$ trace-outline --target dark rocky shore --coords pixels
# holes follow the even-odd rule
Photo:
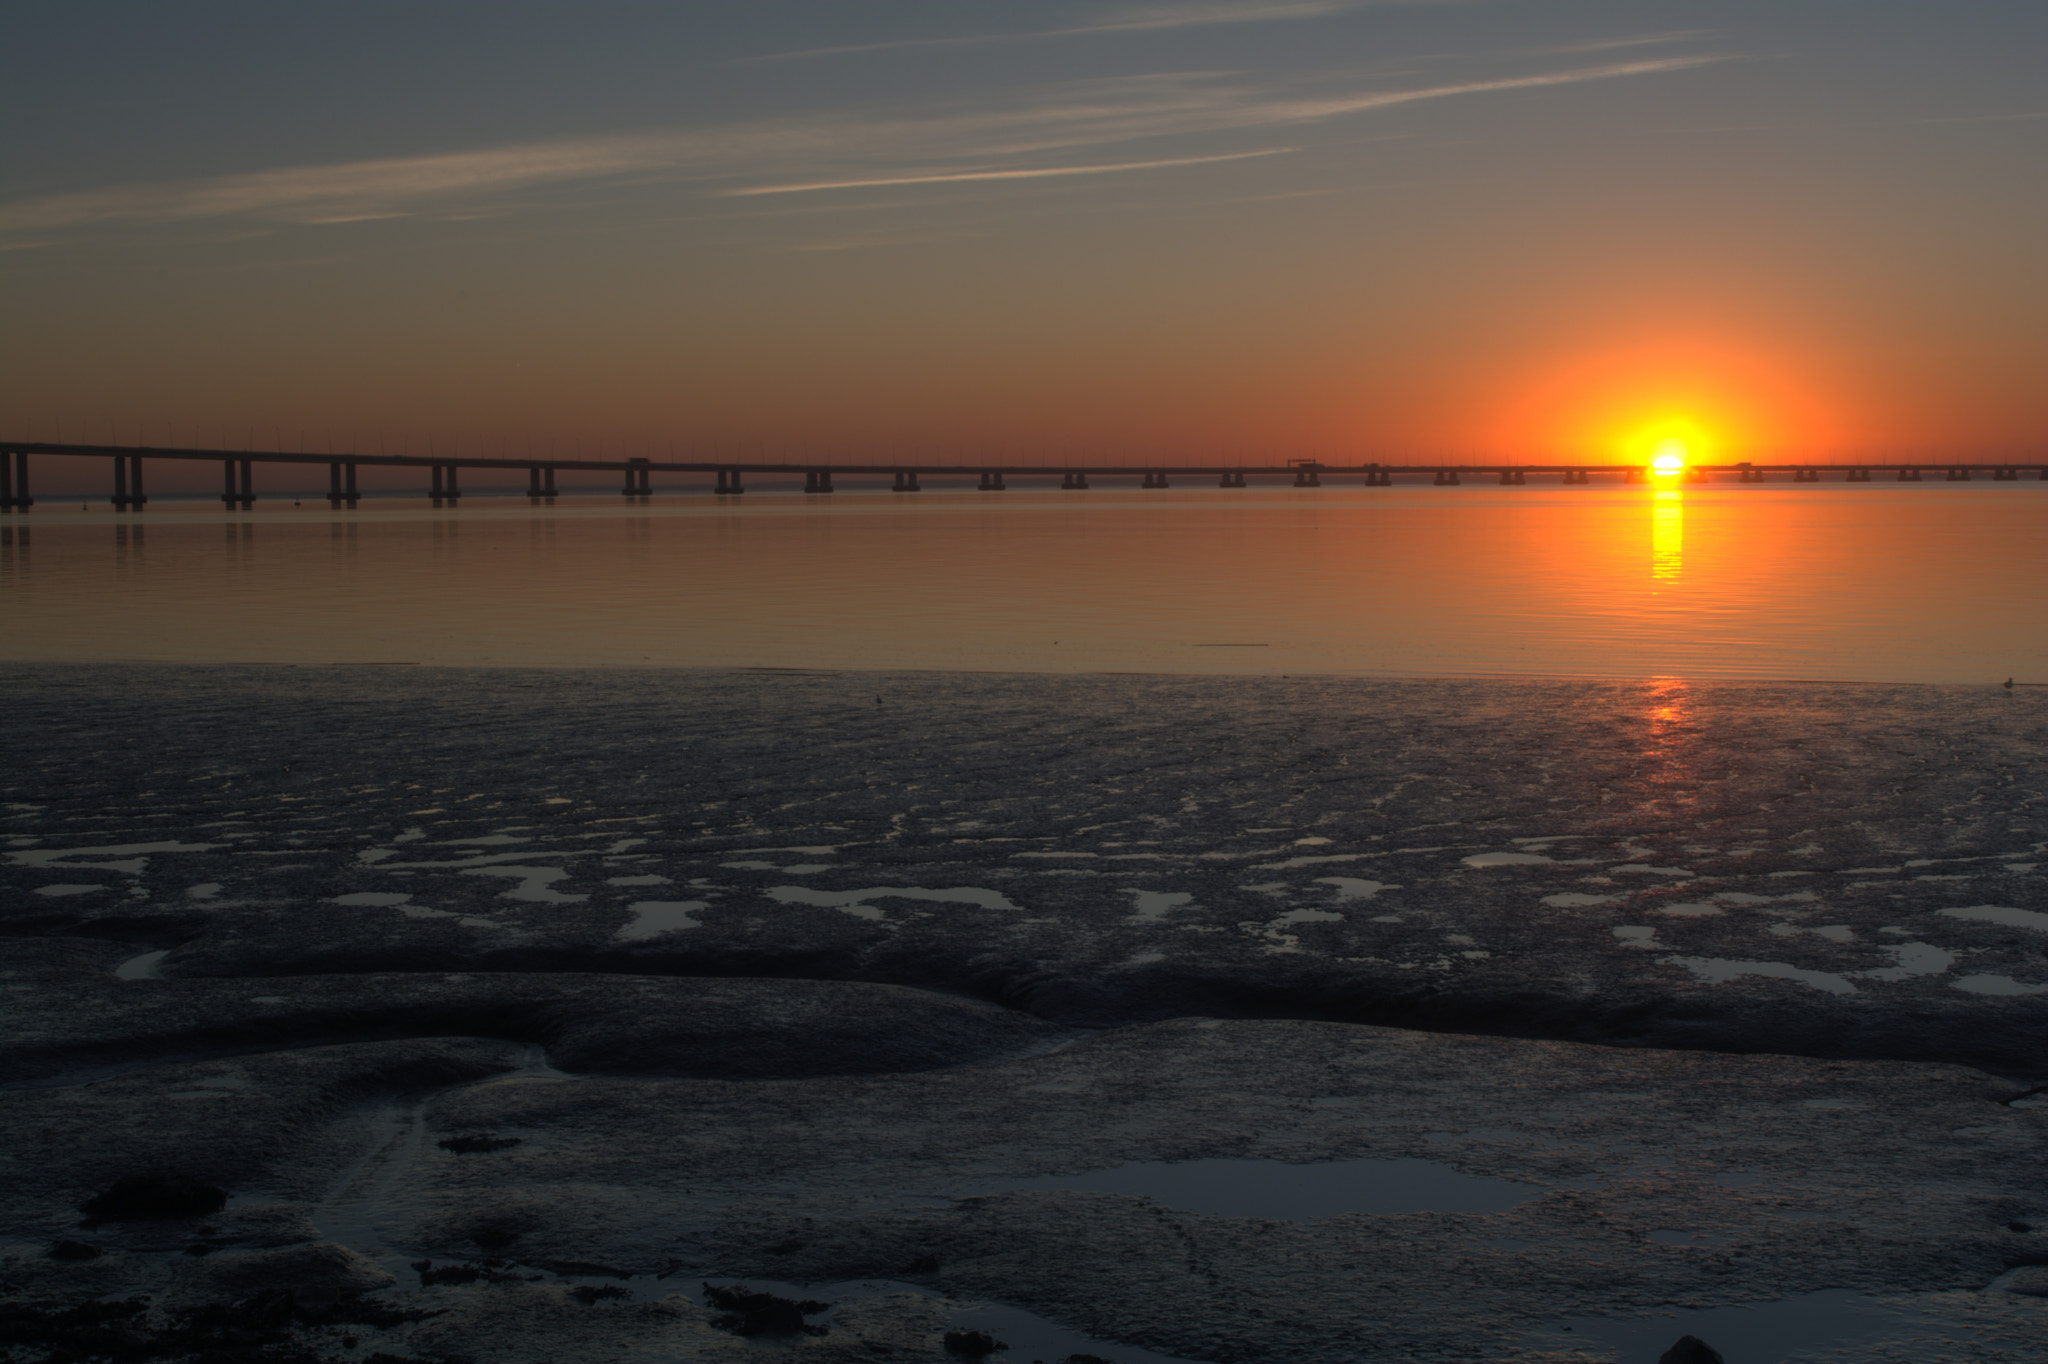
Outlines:
[[[5,670],[0,889],[7,989],[2,1335],[20,1359],[913,1360],[972,1357],[977,1303],[1020,1310],[1080,1334],[1101,1359],[1251,1361],[1615,1359],[1598,1323],[1855,1294],[1859,1333],[1811,1338],[1801,1360],[2022,1360],[2043,1354],[2048,1267],[2048,697],[1988,689],[1725,684],[19,666]],[[1045,1177],[1219,1158],[1286,1164],[1402,1161],[1527,1190],[1510,1207],[1230,1217]]]

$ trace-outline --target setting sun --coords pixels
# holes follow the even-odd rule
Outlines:
[[[1659,475],[1676,475],[1685,468],[1687,451],[1685,442],[1677,438],[1668,438],[1661,441],[1655,448],[1651,465],[1654,472]]]

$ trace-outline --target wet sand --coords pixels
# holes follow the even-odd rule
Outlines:
[[[1651,1359],[1693,1319],[1811,1347],[1800,1359],[2021,1359],[2042,1317],[2027,1266],[2048,1263],[2048,1078],[2047,713],[2039,692],[1898,686],[874,674],[18,666],[10,669],[1,897],[14,1025],[0,1054],[10,1161],[4,1276],[23,1303],[149,1295],[155,1323],[293,1287],[284,1322],[237,1326],[338,1359],[942,1359],[944,1332],[982,1322],[1116,1360]],[[125,1175],[171,1169],[230,1195],[210,1216],[82,1224],[81,1205]],[[811,1290],[825,1334],[742,1337],[719,1325],[703,1281]],[[1228,1208],[1145,1174],[1194,1161],[1276,1174]],[[1373,1204],[1379,1189],[1423,1188],[1422,1206]],[[1513,1201],[1459,1203],[1481,1180]]]

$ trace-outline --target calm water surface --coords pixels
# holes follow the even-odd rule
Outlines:
[[[1138,490],[796,494],[566,499],[537,509],[521,498],[468,498],[457,511],[413,501],[366,501],[353,513],[274,501],[237,514],[202,503],[157,503],[141,514],[43,507],[0,521],[0,657],[11,659],[921,668],[1077,671],[1604,675],[1946,681],[2048,680],[2048,487],[1784,487]]]

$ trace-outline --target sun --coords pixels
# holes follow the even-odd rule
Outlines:
[[[1687,463],[1688,448],[1685,441],[1676,437],[1666,437],[1654,447],[1651,468],[1656,475],[1671,476],[1683,471]]]

